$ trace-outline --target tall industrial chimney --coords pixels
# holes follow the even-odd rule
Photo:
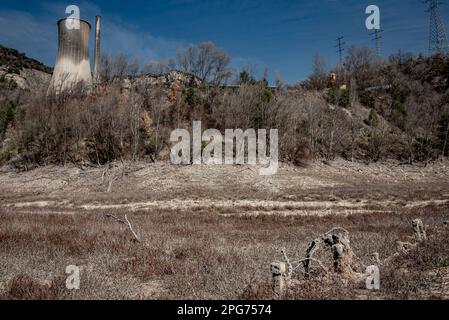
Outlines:
[[[94,73],[93,71],[94,79],[94,83],[96,84],[100,82],[100,59],[101,55],[100,46],[100,42],[101,30],[100,32],[101,26],[101,18],[100,16],[96,16],[96,22],[95,37],[94,58]]]
[[[50,83],[49,92],[54,92],[59,93],[64,90],[70,89],[81,82],[88,86],[92,85],[92,78],[90,66],[89,47],[89,39],[91,28],[90,24],[86,21],[72,18],[66,18],[57,22],[58,28],[59,41],[57,58],[52,78]],[[79,22],[79,29],[78,26],[78,20]]]

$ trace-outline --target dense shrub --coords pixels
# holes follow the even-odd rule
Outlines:
[[[317,56],[314,63],[314,72],[304,86],[271,88],[266,80],[258,80],[245,69],[237,80],[240,85],[228,87],[217,85],[229,77],[229,72],[217,72],[215,81],[199,84],[192,78],[189,84],[177,81],[171,84],[157,85],[138,84],[134,76],[124,77],[131,65],[122,54],[102,68],[109,75],[103,85],[89,92],[81,90],[49,97],[43,92],[34,92],[21,98],[14,108],[3,108],[0,117],[0,132],[3,138],[11,138],[20,155],[27,161],[39,163],[55,162],[60,163],[86,161],[105,163],[113,160],[168,157],[168,139],[172,130],[178,128],[190,129],[193,121],[202,120],[203,128],[232,129],[278,129],[280,136],[280,155],[282,160],[302,165],[310,158],[334,159],[339,156],[349,160],[378,161],[391,158],[409,162],[434,160],[449,153],[449,71],[449,56],[439,55],[427,58],[408,55],[398,55],[385,62],[374,58],[368,48],[350,48],[344,65],[338,67],[330,77],[321,58]],[[18,53],[2,47],[1,61],[10,61],[12,56],[16,57],[8,68],[22,68],[31,63]],[[216,58],[224,65],[229,64],[228,57],[218,50]],[[3,76],[0,89],[12,92]],[[178,64],[182,62],[188,67],[187,56],[180,55]],[[13,123],[15,128],[5,136],[6,128]],[[11,101],[0,93],[0,103]]]
[[[40,163],[55,162],[59,163],[89,161],[95,163],[105,163],[113,160],[142,155],[143,150],[142,146],[145,135],[141,131],[145,129],[140,119],[142,102],[137,94],[122,96],[119,91],[110,86],[105,94],[97,95],[87,95],[82,92],[70,95],[48,96],[32,98],[30,102],[23,106],[26,110],[24,117],[17,126],[17,132],[14,138],[19,148],[19,152],[26,161]]]
[[[413,139],[411,149],[407,147],[407,140],[374,109],[369,111],[357,103],[344,107],[327,102],[320,93],[293,91],[272,90],[263,83],[244,84],[237,88],[187,88],[180,91],[175,99],[162,87],[145,87],[133,86],[125,90],[117,81],[88,92],[81,92],[48,96],[37,93],[15,109],[23,116],[16,120],[15,131],[12,137],[24,159],[29,162],[44,164],[50,162],[61,163],[87,161],[100,164],[115,160],[149,158],[153,160],[161,155],[166,157],[170,151],[168,142],[171,131],[177,128],[191,128],[192,121],[203,120],[203,129],[216,128],[223,132],[227,129],[279,129],[279,149],[282,160],[297,164],[303,164],[311,158],[334,159],[339,156],[352,160],[378,161],[390,157],[407,159],[410,152],[415,159],[424,160],[434,155],[430,142],[433,137],[423,132],[420,139]],[[8,108],[6,120],[0,123],[11,123],[11,114]]]
[[[4,134],[9,124],[13,122],[15,114],[15,106],[12,102],[8,102],[4,107],[0,109],[0,137]]]

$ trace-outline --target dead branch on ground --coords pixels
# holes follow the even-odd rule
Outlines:
[[[140,239],[136,232],[134,230],[126,214],[125,216],[125,220],[123,220],[111,214],[107,214],[106,217],[109,218],[110,218],[121,224],[122,224],[126,225],[132,234],[134,238],[133,241],[138,242],[140,242]]]

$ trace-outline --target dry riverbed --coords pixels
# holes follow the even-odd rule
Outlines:
[[[317,162],[301,168],[283,164],[276,176],[260,177],[257,168],[248,166],[173,166],[166,163],[116,163],[106,167],[48,166],[20,173],[6,167],[0,169],[0,296],[7,298],[40,296],[47,298],[134,298],[140,299],[187,298],[225,299],[242,298],[269,298],[266,284],[269,279],[269,266],[272,261],[281,259],[280,250],[284,247],[293,258],[302,258],[309,242],[318,235],[336,226],[344,227],[350,231],[354,250],[361,259],[368,261],[374,251],[385,257],[395,253],[395,241],[407,239],[410,234],[410,220],[420,217],[431,229],[449,219],[449,162],[441,161],[425,166],[412,166],[389,163],[365,165],[338,160],[328,164]],[[81,290],[71,293],[64,289],[65,267],[72,264],[82,266]],[[127,227],[107,215],[123,219],[126,214],[142,242],[135,243]],[[401,299],[391,284],[382,295]],[[330,293],[317,290],[310,298],[328,298]],[[361,293],[348,292],[350,298]]]

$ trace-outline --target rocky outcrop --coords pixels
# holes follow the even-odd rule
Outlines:
[[[13,73],[9,73],[6,67],[2,66],[0,68],[0,78],[14,83],[19,88],[23,90],[33,90],[37,89],[41,87],[47,87],[49,82],[51,78],[51,75],[42,71],[37,70],[33,69],[22,69],[19,74]]]
[[[202,82],[194,75],[179,71],[174,70],[165,74],[154,76],[156,75],[144,75],[138,76],[134,78],[129,78],[125,79],[124,88],[131,88],[131,86],[143,86],[147,87],[150,86],[161,86],[170,87],[174,84],[184,87],[191,86],[196,87],[200,86]]]

